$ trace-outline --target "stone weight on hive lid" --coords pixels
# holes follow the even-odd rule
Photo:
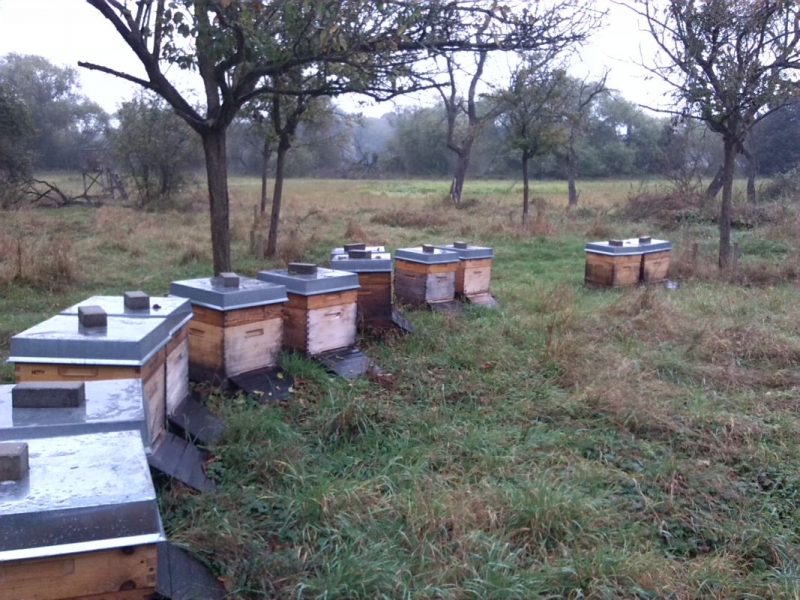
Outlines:
[[[42,600],[105,598],[118,600],[149,597],[155,592],[158,574],[158,546],[165,540],[154,489],[140,434],[136,430],[45,438],[20,438],[0,444],[0,543],[0,600],[19,600],[23,598]]]
[[[402,303],[417,306],[451,302],[455,299],[455,283],[460,259],[458,253],[428,245],[417,247],[398,249],[395,253],[395,296]]]
[[[490,290],[492,269],[494,257],[494,248],[471,245],[463,241],[457,241],[452,244],[438,247],[456,253],[459,257],[458,269],[456,273],[455,288],[456,295],[472,303],[494,307],[498,306]]]
[[[671,246],[669,241],[652,239],[648,235],[637,238],[625,239],[613,239],[606,241],[588,243],[585,248],[586,254],[585,281],[587,285],[601,287],[618,287],[631,286],[640,283],[652,283],[666,280],[670,260]]]
[[[336,270],[351,272],[357,274],[360,287],[358,291],[357,309],[359,325],[375,329],[385,329],[393,326],[392,315],[393,302],[392,289],[392,274],[393,268],[391,254],[386,252],[379,252],[368,249],[355,249],[343,254],[334,254],[331,259],[331,267]]]
[[[290,263],[286,269],[258,272],[258,278],[263,281],[285,286],[289,300],[285,307],[285,328],[284,345],[288,348],[313,356],[348,347],[355,345],[357,322],[357,301],[359,286],[358,277],[355,273],[323,268],[310,263]]]
[[[9,362],[15,364],[15,375],[17,383],[59,381],[95,381],[121,379],[138,379],[142,381],[149,433],[154,441],[166,431],[166,386],[165,367],[166,347],[171,338],[170,329],[171,322],[164,318],[150,318],[146,319],[118,316],[109,316],[98,306],[81,306],[74,315],[57,315],[11,338]]]
[[[282,306],[287,300],[285,287],[230,273],[223,273],[216,277],[172,282],[170,289],[170,295],[187,298],[191,301],[194,316],[189,326],[189,371],[191,379],[198,381],[209,380],[226,380],[242,374],[276,367],[284,333]]]

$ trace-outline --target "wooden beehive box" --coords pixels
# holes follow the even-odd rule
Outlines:
[[[428,245],[417,247],[398,249],[395,253],[395,269],[394,282],[395,296],[400,302],[411,305],[421,305],[452,301],[455,297],[455,282],[460,260],[457,253]]]
[[[125,379],[142,380],[148,430],[152,439],[157,440],[166,429],[165,349],[170,337],[169,326],[165,318],[138,318],[107,316],[101,308],[82,306],[77,315],[57,315],[19,334],[12,337],[8,362],[15,364],[15,378],[18,383],[58,381],[95,381]]]
[[[642,250],[642,266],[641,279],[642,283],[655,283],[665,281],[667,278],[670,262],[671,254],[671,246],[670,242],[663,240],[654,240],[647,236],[639,236],[639,245]]]
[[[165,348],[165,391],[167,415],[172,415],[178,407],[189,395],[189,357],[188,326],[192,316],[192,306],[188,299],[177,297],[151,297],[140,291],[127,292],[122,296],[94,296],[64,310],[60,314],[77,314],[79,307],[90,305],[100,306],[110,316],[120,316],[145,319],[152,318],[165,319],[169,332],[169,340]]]
[[[285,287],[230,273],[224,273],[216,277],[172,282],[170,290],[171,295],[187,298],[192,302],[193,316],[188,329],[189,349],[189,375],[194,381],[213,380],[224,381],[237,375],[276,366],[284,335],[282,308],[287,299]]]
[[[452,244],[438,247],[454,252],[459,255],[459,260],[455,283],[455,291],[457,296],[480,303],[482,297],[491,295],[491,275],[494,257],[494,248],[472,245],[462,241],[457,241]]]
[[[0,600],[16,600],[34,598],[38,600],[115,599],[146,599],[155,593],[158,566],[157,549],[164,538],[155,492],[139,432],[122,431],[48,438],[18,439],[0,444],[3,463],[17,467],[16,472],[0,474],[4,481],[0,487]]]
[[[671,245],[667,240],[653,240],[646,235],[639,238],[623,239],[615,239],[599,242],[593,242],[586,245],[585,283],[590,286],[605,287],[620,287],[636,285],[642,283],[663,281],[666,277],[669,264]]]
[[[380,251],[369,249],[351,249],[342,254],[332,254],[331,265],[332,269],[356,273],[360,287],[358,291],[357,310],[358,322],[360,326],[376,329],[385,329],[393,326],[392,319],[392,306],[393,302],[392,285],[392,261],[391,254],[384,251]]]
[[[264,281],[285,286],[289,300],[284,308],[285,322],[284,345],[288,348],[313,356],[332,350],[346,348],[355,344],[357,324],[357,299],[359,287],[358,276],[353,273],[323,268],[308,263],[290,263],[285,270],[259,272],[258,277]]]

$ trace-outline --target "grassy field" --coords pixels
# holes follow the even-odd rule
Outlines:
[[[800,598],[800,400],[800,322],[796,309],[800,222],[793,205],[770,205],[748,216],[735,235],[743,256],[734,279],[715,273],[716,229],[706,218],[667,218],[657,211],[632,221],[625,200],[643,191],[637,182],[583,182],[580,209],[567,214],[565,183],[537,183],[534,192],[547,200],[546,218],[527,231],[519,227],[520,186],[500,180],[467,184],[465,208],[455,209],[443,201],[448,184],[434,181],[288,181],[281,261],[259,263],[248,256],[248,239],[258,182],[241,178],[233,184],[234,267],[244,275],[297,258],[322,262],[332,246],[358,238],[392,247],[459,238],[496,247],[493,291],[504,307],[499,313],[470,308],[460,317],[422,312],[409,313],[417,331],[411,336],[363,341],[363,347],[391,376],[349,383],[332,378],[312,362],[286,355],[283,365],[297,378],[293,401],[264,409],[249,398],[212,392],[208,401],[227,420],[227,432],[208,467],[219,483],[218,493],[198,496],[168,482],[158,482],[168,536],[205,558],[236,598],[528,599],[533,598]],[[199,191],[194,212],[138,213],[122,207],[5,212],[0,226],[0,354],[7,357],[10,336],[89,294],[140,288],[154,294],[166,292],[170,280],[210,274],[207,219]],[[588,290],[582,285],[585,241],[642,232],[674,241],[673,275],[679,289]],[[0,374],[9,381],[14,371],[5,365]]]

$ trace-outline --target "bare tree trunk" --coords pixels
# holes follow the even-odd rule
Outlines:
[[[264,144],[262,150],[262,161],[261,184],[261,191],[260,210],[262,215],[266,212],[267,196],[268,165],[271,154],[271,148],[269,143],[269,139],[265,135]]]
[[[523,151],[522,156],[523,195],[523,200],[522,223],[523,227],[527,227],[529,223],[529,156],[528,152]]]
[[[723,172],[722,201],[720,209],[719,222],[720,239],[719,250],[719,267],[723,270],[727,270],[731,263],[731,222],[732,196],[736,151],[736,143],[732,140],[726,139],[724,143],[724,159]]]
[[[226,133],[224,129],[216,129],[203,132],[202,137],[206,166],[209,197],[211,235],[214,273],[218,274],[222,272],[231,271],[230,243],[228,182],[226,148]]]
[[[277,244],[284,178],[285,159],[291,144],[286,140],[282,139],[278,146],[277,152],[275,176],[269,232],[266,251],[266,256],[271,258],[275,256],[277,251]]]
[[[754,204],[757,200],[756,186],[755,183],[758,168],[757,159],[752,153],[745,149],[742,152],[745,157],[748,165],[747,174],[747,186],[746,190],[747,196],[747,201]]]
[[[466,176],[466,173],[469,165],[471,148],[465,148],[458,155],[455,171],[450,191],[450,197],[453,203],[457,205],[461,203],[462,199],[463,187]]]
[[[716,197],[719,192],[723,187],[724,175],[724,165],[720,166],[711,182],[709,184],[707,188],[705,193],[705,197],[706,201],[709,201]]]
[[[575,208],[578,204],[578,195],[576,187],[576,177],[577,173],[575,156],[571,148],[568,153],[567,164],[568,190],[568,208]]]

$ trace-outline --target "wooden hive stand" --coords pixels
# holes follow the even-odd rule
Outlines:
[[[285,321],[284,345],[288,348],[313,356],[355,345],[357,324],[358,277],[355,273],[323,268],[307,263],[290,263],[286,270],[262,271],[257,275],[260,280],[286,286],[288,301],[284,309]]]
[[[400,302],[414,306],[421,306],[439,303],[452,302],[455,297],[456,276],[459,266],[459,256],[454,252],[429,245],[417,247],[398,249],[395,254],[395,296]]]
[[[217,277],[173,282],[169,294],[186,298],[192,302],[193,317],[188,327],[189,361],[189,375],[192,380],[199,381],[214,380],[223,382],[238,375],[276,366],[284,335],[282,306],[287,300],[285,287],[230,273],[223,273]]]

